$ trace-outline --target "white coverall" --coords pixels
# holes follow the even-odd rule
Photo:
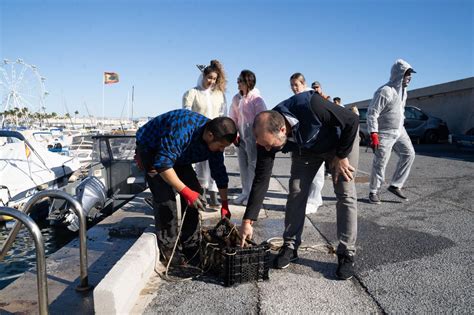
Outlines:
[[[399,157],[399,160],[392,178],[390,184],[391,185],[401,189],[409,175],[410,169],[414,161],[415,153],[412,143],[404,127],[404,111],[406,102],[407,94],[406,88],[401,85],[406,71],[412,68],[408,63],[401,59],[395,62],[391,69],[390,81],[378,89],[369,105],[367,113],[367,124],[369,134],[375,132],[379,134],[379,148],[375,150],[370,181],[370,193],[377,193],[384,182],[385,169],[391,154],[392,148]]]

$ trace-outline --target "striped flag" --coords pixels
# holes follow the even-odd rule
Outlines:
[[[109,84],[118,83],[119,81],[119,77],[117,73],[113,72],[104,72],[104,84]]]

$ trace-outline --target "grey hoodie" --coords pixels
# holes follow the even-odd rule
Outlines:
[[[407,70],[412,68],[407,62],[401,59],[397,59],[391,69],[390,81],[384,85],[377,89],[368,107],[367,116],[368,133],[374,132],[398,135],[403,127],[404,117],[404,111],[407,95],[406,88],[403,88],[402,83],[404,75]]]

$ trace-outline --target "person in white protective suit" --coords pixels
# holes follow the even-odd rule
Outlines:
[[[199,113],[210,119],[221,117],[226,115],[226,104],[225,91],[227,82],[222,64],[217,60],[211,60],[210,65],[205,66],[199,65],[197,66],[202,71],[198,79],[197,86],[187,91],[183,96],[183,108]],[[197,174],[198,180],[202,187],[209,192],[209,206],[218,206],[219,204],[217,197],[218,189],[214,180],[211,175],[208,161],[204,161],[195,164],[195,170]]]
[[[379,195],[380,189],[384,181],[385,170],[391,154],[392,149],[399,156],[399,160],[389,186],[387,190],[394,194],[401,199],[408,200],[402,189],[409,175],[411,167],[415,158],[415,152],[410,139],[404,127],[404,112],[407,96],[407,87],[411,80],[411,74],[416,73],[410,65],[402,59],[397,59],[391,69],[391,74],[389,82],[377,89],[367,111],[367,125],[371,140],[371,145],[374,150],[374,156],[370,181],[369,203],[380,204],[381,202]]]
[[[306,214],[316,213],[318,209],[323,203],[321,192],[324,186],[325,174],[324,162],[320,167],[314,178],[310,188],[310,192],[308,196],[308,200],[306,206]],[[312,89],[307,87],[305,78],[302,73],[297,72],[293,74],[290,78],[290,87],[294,94],[301,93]]]
[[[257,88],[255,88],[256,82],[256,76],[251,70],[243,70],[240,74],[237,80],[238,88],[239,92],[233,97],[231,107],[229,113],[229,117],[235,121],[239,131],[240,140],[238,144],[238,157],[240,173],[242,185],[242,193],[233,200],[233,204],[241,204],[246,205],[254,177],[257,157],[256,142],[253,132],[253,121],[256,115],[261,112],[266,110],[266,105]]]

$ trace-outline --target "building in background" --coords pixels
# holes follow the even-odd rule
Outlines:
[[[474,132],[474,77],[471,77],[463,79],[408,91],[406,106],[413,106],[418,108],[430,115],[438,117],[446,121],[449,128],[450,133],[455,134],[465,134]],[[367,108],[371,99],[357,102],[344,105],[349,108],[355,105],[360,109]]]

